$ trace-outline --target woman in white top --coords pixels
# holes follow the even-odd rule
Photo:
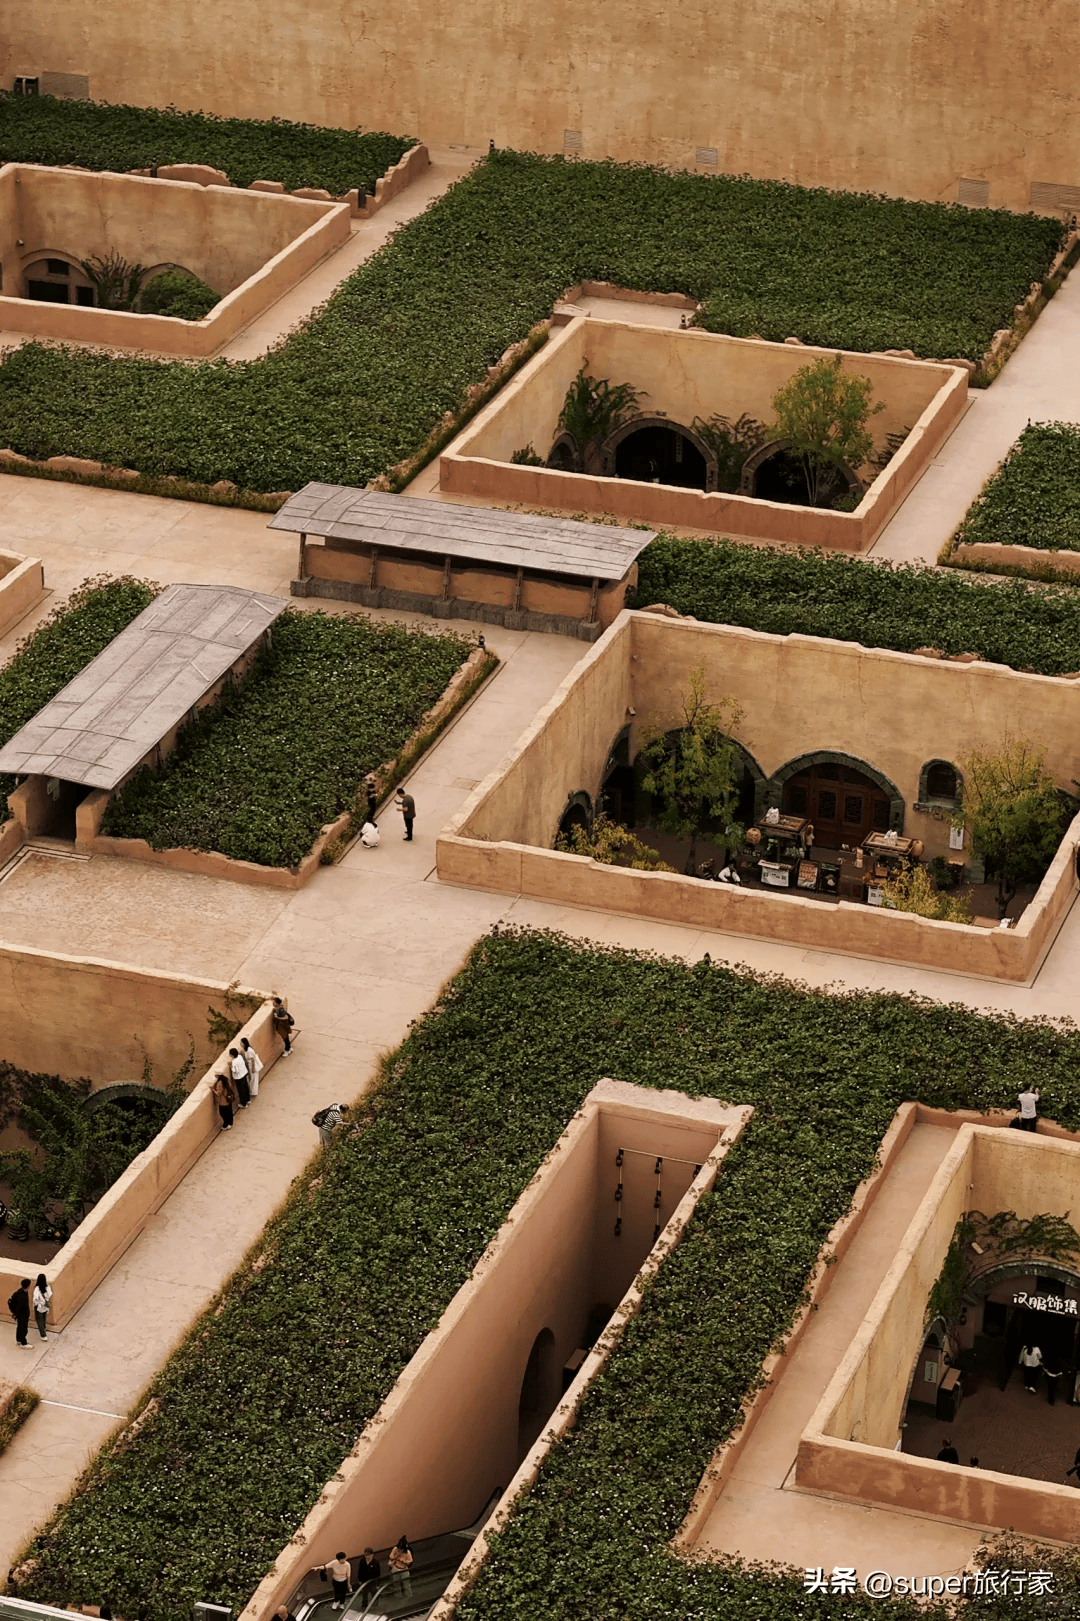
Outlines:
[[[33,1295],[33,1308],[36,1322],[40,1336],[43,1340],[47,1338],[46,1324],[52,1293],[45,1274],[38,1275]]]
[[[241,1038],[242,1055],[246,1065],[250,1095],[254,1100],[258,1095],[260,1078],[263,1067],[261,1060],[247,1038]]]

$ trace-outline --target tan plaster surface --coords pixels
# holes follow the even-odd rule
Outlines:
[[[30,1416],[18,1434],[17,1439],[0,1460],[0,1566],[6,1573],[31,1531],[57,1506],[97,1449],[116,1426],[116,1420],[110,1416],[42,1403]],[[18,1451],[17,1468],[1,1467]]]
[[[928,1518],[823,1499],[791,1488],[790,1481],[799,1437],[862,1320],[896,1252],[897,1243],[956,1137],[948,1128],[916,1124],[805,1333],[700,1537],[699,1549],[734,1554],[751,1561],[777,1559],[802,1567],[856,1566],[861,1573],[887,1569],[893,1576],[959,1573],[980,1541],[980,1533],[966,1527],[942,1524]]]

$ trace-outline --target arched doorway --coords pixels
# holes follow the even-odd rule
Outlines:
[[[802,457],[794,453],[785,444],[773,441],[754,452],[744,464],[740,488],[740,494],[778,503],[807,506],[811,504]],[[862,493],[862,487],[855,473],[845,465],[822,470],[818,477],[817,507],[830,507],[837,498]]]
[[[637,418],[617,429],[604,443],[601,469],[604,476],[703,490],[715,490],[717,481],[717,465],[715,455],[698,435],[681,425],[659,417]]]
[[[518,1431],[518,1463],[522,1461],[539,1436],[559,1400],[558,1373],[555,1364],[555,1344],[553,1332],[545,1327],[537,1336],[530,1351],[522,1382],[519,1400]]]
[[[611,747],[603,770],[599,802],[600,809],[612,820],[627,828],[635,828],[637,816],[637,776],[630,760],[630,727],[623,727]]]
[[[590,798],[587,792],[579,791],[570,795],[559,822],[557,839],[565,838],[569,839],[575,828],[586,832],[592,823],[592,810]]]
[[[783,785],[781,808],[785,813],[808,817],[814,828],[816,846],[838,850],[843,845],[858,847],[871,831],[886,831],[892,824],[893,799],[876,780],[854,765],[832,761],[810,763],[789,775]]]

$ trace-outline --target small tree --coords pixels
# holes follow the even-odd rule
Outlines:
[[[983,859],[998,882],[997,901],[999,917],[1003,917],[1021,882],[1041,879],[1057,848],[1063,832],[1064,810],[1056,785],[1045,767],[1043,750],[1029,740],[1006,737],[999,751],[991,753],[975,749],[963,764],[964,780],[960,803],[952,818],[954,825],[963,826],[969,832],[974,853]]]
[[[642,841],[631,831],[612,820],[604,812],[598,812],[590,827],[573,826],[566,835],[560,835],[556,842],[556,850],[586,856],[601,864],[628,866],[635,870],[673,872],[673,868],[662,860],[656,851]]]
[[[601,443],[626,420],[638,414],[639,393],[631,384],[623,383],[613,385],[606,379],[595,379],[587,373],[587,358],[567,391],[558,421],[558,429],[571,435],[577,444],[579,465],[571,470],[584,471]]]
[[[831,359],[822,358],[798,370],[773,396],[777,437],[783,439],[801,462],[810,505],[819,505],[842,467],[858,468],[868,459],[874,441],[866,426],[869,417],[885,408],[883,402],[871,406],[872,383],[868,377],[844,373],[840,354]]]
[[[905,866],[884,881],[883,905],[887,908],[910,913],[927,918],[969,924],[973,918],[964,897],[942,892],[935,888],[927,870],[923,865]]]
[[[83,270],[93,285],[99,307],[112,310],[129,311],[134,310],[146,273],[144,267],[129,262],[113,250],[106,256],[97,255],[80,262]]]
[[[652,720],[646,729],[640,756],[646,769],[641,786],[653,797],[655,825],[673,837],[690,840],[690,863],[695,860],[697,838],[716,825],[725,844],[741,843],[745,830],[738,820],[739,752],[731,734],[742,721],[742,712],[734,701],[726,698],[715,704],[706,700],[704,666],[692,668],[676,717]]]

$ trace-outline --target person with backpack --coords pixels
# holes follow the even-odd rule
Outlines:
[[[19,1287],[9,1298],[8,1308],[16,1324],[16,1345],[28,1349],[27,1335],[30,1317],[31,1303],[29,1291],[32,1281],[28,1278],[23,1278]]]
[[[273,998],[272,1024],[275,1034],[282,1038],[284,1045],[284,1056],[291,1056],[291,1036],[295,1026],[295,1021],[287,1010],[281,997],[276,995]]]
[[[233,1107],[234,1095],[230,1077],[222,1072],[215,1076],[211,1090],[219,1113],[222,1130],[232,1129],[233,1123]]]
[[[344,1118],[349,1112],[349,1106],[345,1104],[336,1104],[320,1110],[312,1117],[312,1122],[319,1130],[321,1147],[327,1148],[330,1144],[335,1128],[343,1122]]]

